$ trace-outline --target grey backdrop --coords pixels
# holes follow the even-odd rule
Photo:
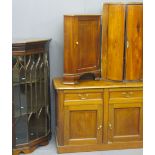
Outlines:
[[[51,80],[53,77],[62,76],[63,74],[63,15],[66,14],[101,14],[102,10],[102,6],[104,2],[129,2],[133,1],[140,2],[143,0],[13,0],[12,3],[12,7],[13,12],[12,21],[13,26],[12,31],[13,39],[18,38],[52,38],[52,42],[50,44],[50,50],[49,48],[50,56],[50,72]],[[52,87],[51,89],[51,96],[52,126],[52,130],[54,130],[54,124],[55,118],[54,107],[55,109],[54,102],[55,104],[54,97],[54,92]]]

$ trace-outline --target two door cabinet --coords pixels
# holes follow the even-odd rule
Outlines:
[[[12,54],[12,60],[13,86],[12,84],[13,92],[13,105],[12,103],[13,111],[13,155],[17,155],[21,153],[29,153],[33,151],[39,145],[44,145],[48,144],[51,132],[50,127],[51,116],[50,116],[49,83],[49,67],[48,54],[49,40],[44,39],[42,40],[29,40],[15,41],[12,46],[13,53]]]
[[[137,83],[120,83],[116,82],[94,81],[81,82],[75,86],[63,84],[63,79],[54,79],[54,86],[56,90],[56,129],[57,149],[59,153],[71,152],[90,151],[102,150],[115,149],[138,148],[142,147],[142,126],[143,121],[142,102],[142,82]]]
[[[116,3],[118,4],[104,4],[103,8],[102,25],[102,78],[106,80],[127,81],[138,81],[142,80],[143,70],[143,61],[142,63],[143,55],[143,5],[140,3],[122,4]]]
[[[65,15],[64,18],[64,83],[68,83],[73,84],[78,82],[78,81],[82,75],[90,74],[94,75],[95,78],[99,78],[101,73],[100,68],[100,35],[101,29],[100,24],[100,15],[81,15],[69,16]]]

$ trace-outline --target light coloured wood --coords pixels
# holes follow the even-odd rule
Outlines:
[[[123,80],[123,67],[124,59],[123,61],[124,51],[124,41],[125,23],[125,5],[109,5],[108,10],[109,8],[108,17],[108,42],[107,65],[107,79],[114,80]]]
[[[102,79],[107,79],[107,64],[108,60],[107,62],[108,58],[107,60],[108,48],[108,21],[109,13],[108,15],[109,11],[109,5],[103,5],[103,9],[102,20],[103,21],[105,22],[102,22],[102,50],[101,69],[102,72],[101,73]]]
[[[102,60],[101,64],[102,66],[102,79],[106,80],[127,81],[141,81],[143,78],[143,4],[141,3],[113,3],[105,3],[103,7],[102,20]]]
[[[128,47],[126,47],[126,75],[125,79],[128,80],[140,80],[142,79],[143,69],[143,31],[143,5],[128,5],[127,8],[127,25],[126,29],[127,33],[127,39]]]
[[[102,101],[101,104],[96,105],[94,101],[92,104],[86,105],[71,105],[65,106],[65,115],[64,119],[65,124],[63,125],[65,126],[64,131],[64,144],[67,145],[73,145],[92,144],[100,144],[102,141]]]
[[[83,152],[96,151],[111,150],[129,149],[134,148],[132,149],[137,148],[141,148],[143,147],[143,143],[144,142],[140,141],[135,142],[137,141],[133,142],[122,142],[124,143],[120,142],[111,144],[104,144],[88,145],[78,145],[74,146],[76,145],[68,146],[70,145],[66,146],[59,146],[57,142],[57,152],[60,153],[64,153],[79,152]]]
[[[110,104],[109,109],[109,141],[112,143],[119,142],[138,141],[142,140],[142,119],[141,108],[142,110],[142,103],[130,103],[132,102],[125,104],[122,103],[121,105],[120,103],[116,104]]]
[[[92,89],[113,88],[132,88],[137,87],[135,88],[142,87],[143,87],[143,82],[120,82],[106,81],[102,80],[98,81],[94,81],[90,80],[84,82],[80,82],[80,83],[75,85],[63,84],[63,79],[61,78],[55,78],[53,81],[53,82],[55,89],[60,90],[88,90],[90,91]]]
[[[59,133],[61,134],[57,133],[57,137],[63,134],[63,146],[58,143],[57,148],[59,153],[75,152],[86,151],[105,150],[112,149],[135,148],[142,147],[142,108],[142,89],[143,83],[139,82],[135,85],[135,83],[127,83],[113,82],[97,81],[99,82],[91,81],[85,82],[78,84],[74,87],[70,85],[64,85],[61,81],[61,79],[54,79],[54,85],[57,93],[62,93],[63,97],[61,101],[55,104],[62,104],[63,110],[61,114],[61,118],[63,119],[63,124],[60,129]],[[124,92],[131,95],[127,97],[123,95]],[[109,123],[112,124],[110,129]],[[133,122],[133,126],[131,125]],[[115,132],[117,133],[115,136]]]

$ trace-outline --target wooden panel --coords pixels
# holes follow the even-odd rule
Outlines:
[[[99,62],[100,54],[100,16],[79,16],[78,19],[78,39],[76,43],[78,47],[78,52],[77,50],[78,56],[78,64],[77,62],[78,67],[77,68],[78,72],[83,71],[81,72],[97,69],[99,66],[100,60]]]
[[[108,23],[109,5],[105,4],[103,6],[102,21],[102,55],[101,66],[102,74],[101,72],[102,79],[107,79],[107,67],[108,59],[107,55],[108,53]]]
[[[108,30],[108,51],[107,58],[108,56],[107,73],[107,78],[111,80],[123,80],[123,68],[124,60],[123,62],[124,52],[124,40],[125,22],[125,5],[109,5],[109,13]]]
[[[111,91],[110,93],[110,97],[111,99],[120,98],[133,98],[142,97],[143,95],[143,91],[141,90],[134,90],[130,89],[132,90],[128,90],[116,91]]]
[[[96,111],[71,111],[70,114],[70,137],[71,139],[84,138],[95,138],[96,136],[96,127],[97,119],[97,115]],[[81,121],[78,120],[83,120]],[[89,130],[90,129],[92,130]]]
[[[96,99],[102,99],[102,94],[100,93],[71,93],[73,94],[69,93],[71,94],[65,94],[65,101],[70,100],[81,100]]]
[[[75,25],[76,21],[76,18],[74,18],[71,16],[64,16],[64,74],[71,74],[75,73],[75,71],[76,61],[74,59],[75,55],[75,51],[74,51],[75,49],[74,40],[77,35],[75,31],[76,29],[75,27],[76,23]],[[68,61],[69,59],[69,63]]]
[[[114,104],[109,106],[109,142],[118,142],[133,141],[142,140],[142,104],[140,103],[129,103],[127,104]]]
[[[73,145],[92,144],[100,144],[102,141],[102,103],[101,105],[97,105],[94,104],[90,105],[81,105],[65,106],[65,121],[64,136],[64,141],[65,145]]]
[[[143,6],[141,5],[128,5],[127,8],[127,40],[128,44],[126,50],[126,80],[138,80],[142,79],[143,66],[142,62],[143,48]]]

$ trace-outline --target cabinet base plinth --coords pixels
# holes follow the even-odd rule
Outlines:
[[[80,80],[90,79],[88,78],[94,77],[95,80],[100,80],[101,78],[101,72],[99,71],[92,71],[94,72],[82,73],[74,74],[68,75],[70,74],[64,74],[63,80],[63,84],[77,84],[81,81]]]
[[[44,146],[48,144],[49,142],[49,140],[51,136],[49,134],[48,136],[38,139],[28,144],[20,146],[14,149],[13,150],[13,155],[20,155],[18,154],[22,153],[26,154],[31,153],[37,148],[40,146]]]
[[[57,143],[57,152],[60,153],[66,153],[85,152],[98,151],[113,150],[129,149],[143,148],[143,142],[141,141],[137,142],[128,142],[124,143],[126,142],[120,143],[104,144],[88,145],[80,145],[72,146],[74,145],[70,146],[69,145],[67,146],[68,145],[63,146],[59,146]]]

